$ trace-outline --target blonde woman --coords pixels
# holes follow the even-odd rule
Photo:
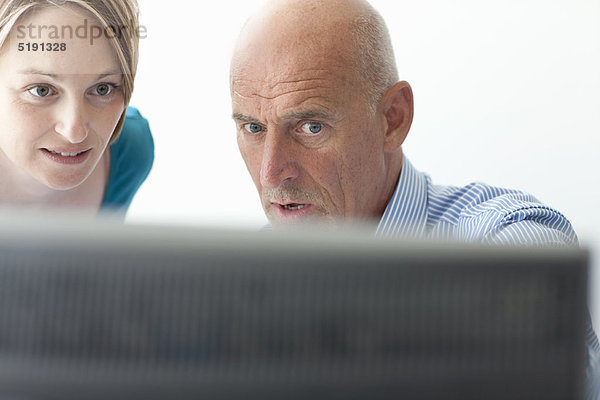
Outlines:
[[[132,92],[137,65],[139,36],[136,0],[0,0],[0,206],[36,208],[60,208],[96,213],[100,210],[125,212],[138,188],[147,177],[153,162],[154,147],[147,121],[135,109],[127,108]]]

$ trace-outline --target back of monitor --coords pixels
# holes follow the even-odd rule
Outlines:
[[[586,253],[575,250],[490,249],[444,245],[401,244],[357,237],[331,239],[232,232],[92,225],[84,228],[25,232],[5,236],[0,248],[0,396],[17,399],[230,399],[237,398],[276,399],[440,399],[576,399],[580,394],[585,352],[583,334],[586,299]]]

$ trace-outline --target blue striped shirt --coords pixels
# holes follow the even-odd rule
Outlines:
[[[540,203],[535,197],[520,191],[494,187],[480,183],[473,183],[463,187],[433,185],[429,176],[416,170],[405,157],[400,177],[393,195],[379,223],[376,233],[381,236],[406,237],[474,242],[497,245],[540,246],[578,246],[578,239],[570,223],[561,213]],[[586,334],[589,364],[588,371],[588,399],[600,399],[600,347],[590,321]]]
[[[535,197],[520,191],[494,187],[480,183],[473,183],[463,187],[433,185],[430,178],[425,174],[416,170],[408,160],[404,158],[402,171],[395,191],[386,209],[377,229],[377,234],[384,236],[405,236],[435,239],[447,239],[465,242],[475,242],[504,245],[561,246],[578,246],[577,237],[570,223],[561,213],[540,203]]]

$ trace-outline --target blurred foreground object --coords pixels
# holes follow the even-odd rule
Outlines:
[[[254,399],[440,399],[581,399],[585,359],[584,327],[587,296],[587,252],[577,249],[492,248],[438,243],[400,243],[349,232],[336,237],[225,231],[159,227],[126,226],[96,220],[78,224],[48,220],[3,220],[0,227],[0,398],[30,399]]]

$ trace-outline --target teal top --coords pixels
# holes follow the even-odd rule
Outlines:
[[[129,107],[126,112],[126,116],[122,131],[117,141],[110,146],[110,172],[101,208],[102,211],[115,212],[119,214],[125,214],[135,194],[148,175],[152,167],[154,159],[154,143],[148,122],[136,108]]]

